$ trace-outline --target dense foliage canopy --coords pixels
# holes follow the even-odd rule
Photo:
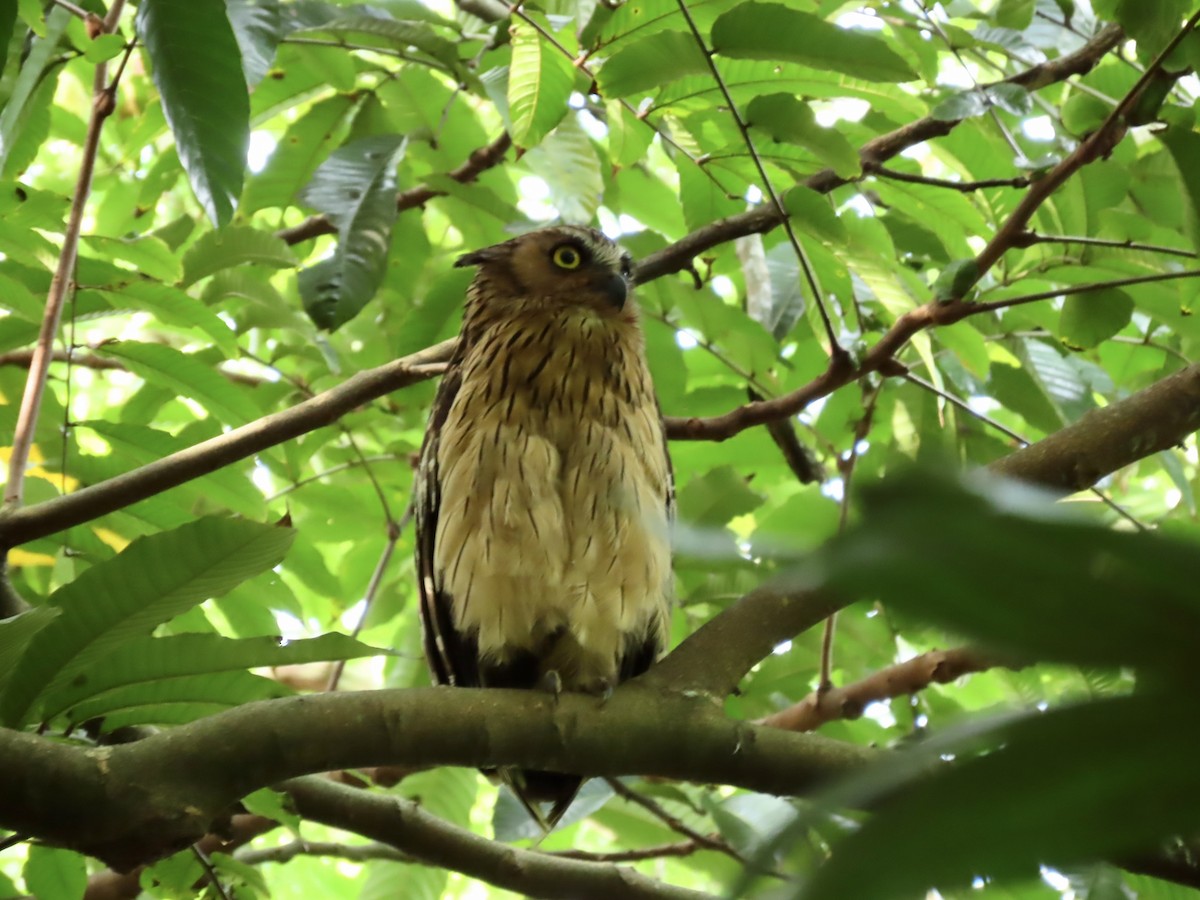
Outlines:
[[[9,465],[0,537],[7,559],[0,620],[0,897],[568,897],[804,896],[1187,897],[1200,882],[1195,652],[1200,626],[1196,429],[1200,427],[1200,317],[1194,315],[1200,239],[1199,37],[1193,0],[624,0],[380,0],[360,5],[313,0],[13,0],[0,4],[0,412]],[[457,255],[552,221],[596,224],[634,253],[649,357],[672,445],[679,508],[673,653],[610,699],[429,688],[421,649],[406,511],[429,403],[455,336],[469,272],[452,266]],[[596,775],[560,828],[538,843],[535,825],[474,767],[506,763]]]

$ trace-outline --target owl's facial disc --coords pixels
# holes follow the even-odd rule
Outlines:
[[[553,245],[548,254],[551,265],[558,271],[564,273],[577,271],[586,276],[588,289],[602,296],[618,311],[623,309],[629,294],[629,274],[631,266],[628,256],[622,253],[616,268],[605,254],[597,254],[596,248],[579,239],[572,238]]]

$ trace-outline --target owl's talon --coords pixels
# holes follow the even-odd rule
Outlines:
[[[557,670],[552,669],[543,673],[539,681],[538,689],[551,693],[556,701],[563,691],[563,681]]]

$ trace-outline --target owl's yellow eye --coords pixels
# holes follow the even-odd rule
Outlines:
[[[582,261],[582,255],[576,248],[568,244],[563,244],[554,249],[552,253],[552,260],[555,265],[562,269],[572,270],[578,268]]]

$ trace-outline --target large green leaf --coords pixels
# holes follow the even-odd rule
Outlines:
[[[590,139],[574,117],[564,120],[543,142],[528,153],[528,160],[549,188],[551,201],[564,221],[585,224],[591,221],[601,201],[603,190],[600,162]]]
[[[812,153],[824,165],[832,169],[840,178],[856,179],[862,171],[858,153],[844,136],[835,130],[818,125],[811,107],[790,94],[761,94],[749,103],[745,111],[746,122],[752,128],[765,132],[773,141],[802,147]]]
[[[137,31],[150,57],[152,74],[161,97],[166,118],[174,135],[178,154],[200,204],[216,225],[229,223],[241,192],[249,137],[249,99],[238,46],[222,0],[198,0],[182,4],[166,0],[144,0],[138,5]]]
[[[232,383],[213,369],[189,355],[165,345],[125,341],[100,347],[98,353],[119,359],[132,371],[150,384],[169,387],[173,390],[202,404],[205,409],[225,424],[243,424],[260,416],[262,412],[251,398],[248,390]]]
[[[512,60],[510,64],[508,83],[508,101],[511,126],[510,133],[515,144],[520,147],[535,147],[564,118],[568,110],[568,102],[574,81],[575,71],[570,59],[549,43],[531,23],[522,20],[515,23],[512,30]],[[542,28],[549,30],[549,23],[536,14],[530,13]]]
[[[258,700],[265,700],[289,695],[293,691],[278,681],[241,671],[224,671],[183,677],[162,676],[131,685],[117,686],[74,703],[65,713],[71,723],[76,724],[103,717],[108,730],[132,724],[176,724],[210,714],[214,709],[227,708]],[[40,715],[49,719],[52,713],[41,708]]]
[[[359,658],[390,653],[386,650],[369,647],[345,635],[330,633],[313,639],[286,641],[270,637],[232,639],[213,634],[188,634],[134,638],[119,646],[97,666],[81,671],[42,698],[41,707],[44,716],[53,716],[83,701],[116,689],[151,683],[168,678],[183,681],[189,676],[246,670],[251,668]],[[161,695],[124,694],[123,702],[133,699],[140,703],[162,702]]]
[[[290,529],[240,520],[207,518],[174,530],[137,540],[116,557],[91,568],[52,595],[47,603],[62,613],[31,640],[0,697],[0,720],[11,727],[26,722],[39,696],[48,689],[55,689],[74,673],[84,671],[130,639],[145,636],[156,627],[212,597],[218,597],[249,578],[280,563],[294,535]]]
[[[0,113],[0,170],[6,169],[6,164],[19,137],[27,104],[31,96],[40,85],[48,65],[71,18],[71,14],[63,7],[55,5],[46,16],[45,33],[33,39],[32,46],[28,55],[23,61],[17,80]],[[54,68],[55,76],[46,80],[52,83],[56,80],[59,69]]]
[[[247,84],[252,88],[260,82],[269,70],[274,60],[276,50],[284,30],[284,24],[279,0],[226,0],[226,11],[241,53],[243,70]]]
[[[684,77],[708,72],[708,66],[703,53],[692,35],[676,31],[665,31],[624,46],[604,63],[598,75],[598,83],[604,97],[617,98],[649,90]]]
[[[338,228],[338,244],[331,256],[300,272],[299,287],[308,314],[320,328],[334,330],[357,315],[374,294],[386,271],[391,229],[396,216],[396,166],[405,146],[405,139],[394,134],[358,139],[336,151],[319,168],[302,194],[303,201],[325,214]]]
[[[246,215],[267,207],[285,207],[293,203],[299,190],[311,177],[319,164],[343,138],[350,117],[360,108],[352,96],[341,93],[313,104],[305,113],[289,125],[262,171],[249,177],[240,210]]]
[[[102,437],[109,445],[111,457],[119,462],[121,471],[128,471],[192,446],[189,440],[164,431],[136,424],[102,420],[87,420],[76,423],[76,427],[88,429]],[[184,492],[193,503],[216,504],[250,518],[260,518],[265,515],[265,504],[259,490],[235,467],[221,469],[190,481],[173,490]]]
[[[878,597],[887,603],[940,621],[981,641],[1035,658],[1098,666],[1137,666],[1190,678],[1195,656],[1194,634],[1200,629],[1200,599],[1192,588],[1192,576],[1200,564],[1200,548],[1147,532],[1125,533],[1070,519],[1029,487],[1000,482],[981,496],[946,480],[912,473],[891,475],[886,483],[864,491],[864,520],[820,556],[819,567],[830,584],[853,595]],[[981,572],[1003,573],[1003,577],[979,578]]]
[[[0,693],[12,672],[16,662],[23,654],[28,644],[38,632],[49,624],[62,611],[53,607],[41,607],[28,610],[10,618],[0,621]]]
[[[902,58],[878,36],[833,25],[814,15],[772,3],[746,2],[723,14],[714,24],[712,30],[712,47],[718,54],[734,58],[763,59],[795,62],[821,70],[831,70],[869,81],[900,82],[912,80],[917,76]]]
[[[296,265],[296,256],[283,240],[271,233],[243,225],[232,225],[204,233],[188,250],[183,257],[182,285],[186,287],[205,277],[224,270],[249,264],[266,266],[272,268],[287,268]]]
[[[1200,780],[1193,756],[1200,734],[1196,717],[1177,715],[1187,695],[1148,694],[1037,714],[984,735],[988,754],[971,758],[980,738],[937,742],[936,750],[918,750],[873,771],[837,792],[837,800],[871,804],[874,813],[858,831],[843,839],[798,895],[806,900],[841,900],[848,897],[903,898],[923,895],[930,888],[966,890],[973,879],[1026,879],[1035,877],[1041,865],[1070,865],[1086,859],[1109,858],[1142,851],[1173,834],[1190,833],[1200,826],[1200,812],[1194,802]]]
[[[117,290],[101,291],[102,295],[113,308],[119,310],[140,310],[152,313],[159,322],[184,328],[194,328],[208,338],[222,353],[226,358],[237,358],[238,348],[235,335],[229,326],[200,301],[185,292],[171,286],[147,281],[134,281],[123,285]]]

